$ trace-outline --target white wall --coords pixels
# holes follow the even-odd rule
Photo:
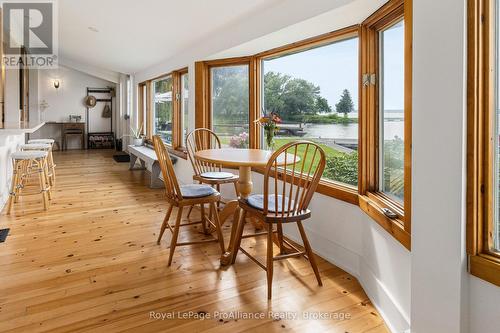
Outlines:
[[[38,85],[39,77],[38,79],[39,69],[30,69],[29,74],[29,117],[30,121],[39,121],[39,110]]]
[[[6,69],[5,74],[5,109],[5,122],[18,122],[20,118],[19,97],[20,99],[19,82],[19,69]]]
[[[58,122],[65,121],[69,121],[69,115],[78,115],[82,116],[82,121],[87,121],[86,116],[86,108],[84,102],[87,87],[97,88],[116,87],[115,83],[92,76],[65,66],[59,66],[59,69],[40,70],[38,77],[38,102],[45,100],[49,106],[40,116],[42,121],[53,121]],[[105,103],[97,103],[96,107],[89,110],[90,120],[90,131],[95,132],[106,131],[110,131],[110,119],[101,116]],[[55,125],[46,125],[31,136],[32,138],[45,137],[55,138],[60,141],[60,127]],[[113,98],[113,121],[116,122],[117,99]],[[78,147],[78,140],[75,138],[74,142],[69,142],[69,149]],[[61,82],[58,89],[54,88],[53,81],[57,79]],[[93,94],[98,98],[109,98],[108,94]]]

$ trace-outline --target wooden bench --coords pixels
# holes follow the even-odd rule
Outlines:
[[[146,146],[140,146],[128,145],[128,151],[130,155],[130,163],[129,170],[146,170],[150,172],[150,188],[163,188],[164,186],[163,180],[161,178],[161,171],[155,151],[153,149]],[[136,161],[139,160],[142,167],[135,167]],[[178,160],[174,157],[170,156],[173,164]]]

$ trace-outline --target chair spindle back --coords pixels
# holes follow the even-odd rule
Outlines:
[[[208,172],[219,172],[222,170],[222,166],[217,164],[206,162],[201,161],[196,159],[194,155],[197,151],[211,149],[220,149],[221,147],[220,139],[218,137],[214,132],[208,129],[204,128],[199,128],[189,133],[186,139],[188,157],[192,165],[195,175],[199,176],[203,173]]]
[[[275,207],[268,207],[268,200],[264,200],[264,207],[263,212],[265,216],[269,213],[269,209],[274,210],[273,214],[279,218],[284,218],[291,217],[307,209],[323,173],[326,162],[325,154],[322,148],[311,141],[301,141],[291,142],[278,149],[271,157],[265,168],[264,179],[264,198],[274,195],[274,203]],[[279,204],[283,207],[279,210]]]
[[[178,182],[174,170],[173,165],[167,150],[163,141],[160,136],[154,134],[153,139],[154,148],[157,156],[164,181],[165,186],[165,190],[167,197],[173,200],[178,201],[182,200],[182,196]]]

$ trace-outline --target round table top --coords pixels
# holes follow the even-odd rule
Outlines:
[[[273,152],[259,149],[246,149],[224,148],[218,149],[200,150],[195,153],[195,157],[200,160],[203,161],[216,164],[221,164],[228,167],[238,167],[242,166],[249,167],[253,167],[266,166],[270,157],[272,156]],[[284,153],[278,159],[278,165],[284,165],[285,163]],[[293,164],[294,154],[287,154],[288,164]],[[297,156],[294,162],[299,162],[301,158]]]

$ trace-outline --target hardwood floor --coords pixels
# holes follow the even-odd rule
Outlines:
[[[389,332],[356,279],[330,263],[318,258],[324,286],[319,288],[307,260],[298,259],[276,262],[272,301],[267,301],[265,272],[243,255],[239,255],[235,266],[219,268],[219,246],[215,243],[199,246],[177,247],[172,266],[167,268],[169,232],[165,233],[161,245],[156,245],[156,240],[166,209],[161,190],[151,190],[146,185],[146,176],[140,171],[127,171],[128,163],[114,163],[110,152],[96,151],[55,153],[57,181],[49,211],[44,212],[40,198],[28,197],[15,204],[11,216],[0,215],[0,227],[12,229],[5,243],[0,243],[0,331],[5,332],[113,332],[118,331],[151,332],[169,331],[176,332],[361,332],[373,333]],[[265,257],[265,238],[245,239],[242,244],[254,255]],[[196,228],[185,227],[181,234],[182,239],[203,238]],[[325,319],[305,318],[304,311],[314,316],[323,315]],[[228,243],[230,223],[225,223],[225,236]],[[263,319],[243,318],[263,314]],[[297,317],[279,318],[280,314]],[[199,218],[194,210],[191,219]]]

